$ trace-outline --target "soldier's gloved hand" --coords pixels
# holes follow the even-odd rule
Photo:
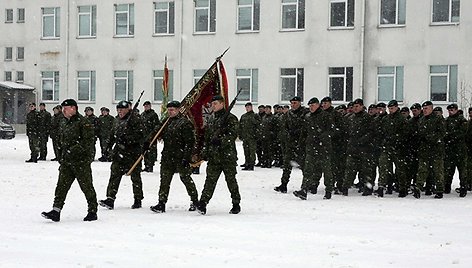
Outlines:
[[[191,167],[190,166],[190,162],[186,159],[183,159],[181,163],[182,165],[182,167],[187,168]]]
[[[211,140],[211,144],[215,146],[220,146],[221,144],[221,140],[218,138],[212,138]]]
[[[150,143],[149,141],[145,141],[143,144],[142,148],[142,152],[143,154],[147,152],[148,151],[150,147]]]

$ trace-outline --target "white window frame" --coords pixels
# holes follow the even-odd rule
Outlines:
[[[193,85],[196,85],[197,83],[203,76],[206,72],[208,70],[204,69],[194,69],[193,72]]]
[[[59,71],[42,71],[41,74],[41,97],[42,101],[47,101],[51,102],[60,100],[59,99],[59,89],[60,91],[59,82]],[[53,82],[52,83],[52,99],[44,99],[44,86],[47,81]],[[49,76],[50,73],[53,77]],[[48,75],[47,77],[44,76]]]
[[[408,0],[385,0],[388,1],[395,1],[395,22],[383,23],[382,18],[382,1],[384,0],[380,0],[379,9],[379,27],[392,27],[405,26],[406,24],[406,1]],[[404,22],[400,22],[400,17],[401,9],[404,14],[405,18],[404,17]]]
[[[94,38],[96,37],[97,27],[97,9],[96,5],[83,5],[81,6],[77,6],[78,23],[77,28],[77,34],[78,38]],[[88,30],[87,28],[88,32],[87,34],[81,34],[80,30],[81,24],[81,20],[83,19],[87,19],[87,17],[89,21]],[[81,7],[83,9],[88,7],[88,11],[80,11]]]
[[[434,1],[438,1],[436,0],[431,0],[431,25],[456,25],[460,23],[460,0],[457,0],[459,3],[459,16],[458,21],[453,21],[452,12],[452,5],[453,1],[457,1],[455,0],[446,0],[449,1],[449,8],[448,21],[434,21]]]
[[[304,97],[304,77],[305,71],[304,73],[304,68],[280,68],[280,73],[279,71],[280,76],[279,99],[280,102],[284,103],[288,103],[292,97],[297,96],[298,96],[302,98],[303,101]],[[294,96],[289,96],[287,99],[283,99],[282,96],[283,92],[283,88],[282,87],[284,83],[283,82],[284,79],[295,79],[295,88],[293,89],[294,93],[293,91]],[[287,74],[282,74],[282,71],[286,69],[295,69],[295,74],[285,75]],[[303,82],[301,85],[301,90],[298,86],[300,81],[299,80],[299,76],[298,74],[300,70],[303,70],[303,74],[302,78]]]
[[[328,26],[329,24],[329,29],[353,29],[355,25],[355,0],[330,0],[329,5],[329,21]],[[340,26],[335,26],[331,25],[332,11],[332,4],[335,3],[345,3],[344,16],[344,25]],[[349,23],[349,16],[348,18],[349,12],[349,1],[354,1],[353,4],[353,9],[354,7],[353,14],[354,17],[353,21],[353,25],[348,25]]]
[[[175,35],[175,1],[156,1],[153,3],[154,9],[154,18],[153,16],[154,21],[153,34],[154,36],[171,35]],[[158,15],[159,13],[163,13],[165,12],[166,19],[167,23],[166,28],[166,32],[162,33],[157,32],[157,21]],[[167,4],[167,8],[158,8],[158,4],[163,4],[163,3]]]
[[[7,61],[12,61],[13,59],[13,47],[5,47],[5,55],[4,60]]]
[[[162,103],[162,97],[163,97],[162,90],[162,84],[164,77],[164,71],[165,70],[162,69],[158,70],[153,70],[153,102],[156,103]],[[173,100],[174,93],[173,86],[173,70],[168,69],[168,73],[169,71],[168,84],[168,99],[169,101]],[[160,92],[161,94],[160,95],[156,92]],[[158,98],[158,94],[161,98],[161,99]]]
[[[349,66],[350,67],[329,67],[328,70],[328,92],[334,103],[335,102],[347,102],[352,101],[353,97],[354,90],[353,88],[349,89],[351,90],[351,95],[352,95],[350,99],[347,98],[348,92],[347,81],[348,79],[347,74],[348,76],[347,68],[351,68],[352,70],[352,81],[354,78],[354,71],[353,67]],[[343,78],[343,99],[341,100],[337,99],[336,100],[332,94],[331,85],[331,79],[334,78]],[[332,69],[333,68],[343,68],[344,70],[343,74],[330,74],[330,69]],[[352,82],[352,87],[354,86]]]
[[[24,71],[16,71],[16,82],[19,83],[23,83],[24,81]],[[21,75],[21,80],[20,78]]]
[[[114,91],[113,89],[114,95],[114,102],[118,102],[122,100],[123,99],[117,99],[117,90],[116,86],[118,80],[124,80],[126,85],[125,92],[126,100],[131,101],[133,100],[133,86],[134,88],[133,81],[134,81],[133,76],[133,71],[131,70],[116,70],[114,71],[113,80],[113,85]],[[126,72],[126,76],[118,76],[118,72]]]
[[[5,23],[13,23],[14,16],[13,11],[13,9],[5,9]]]
[[[387,102],[393,99],[397,100],[399,102],[403,102],[404,98],[404,85],[398,81],[398,75],[401,67],[402,73],[404,76],[404,67],[402,66],[379,66],[377,69],[377,98],[378,102]],[[389,78],[393,80],[392,98],[390,99],[380,99],[380,82],[381,78]],[[393,73],[389,74],[380,74],[380,68],[391,68],[393,69]],[[399,91],[398,93],[400,85],[402,90],[401,92],[401,96],[399,96]],[[404,78],[403,76],[402,82],[404,82]]]
[[[240,90],[239,84],[239,80],[242,79],[249,79],[249,94],[248,92],[249,99],[242,99],[242,97],[238,97],[237,103],[244,103],[248,102],[257,103],[258,101],[258,69],[256,68],[239,68],[237,69],[236,70],[236,80],[235,84],[238,91]],[[238,71],[249,71],[249,75],[242,75],[238,74]]]
[[[42,39],[59,39],[60,37],[60,7],[45,7],[41,9],[42,15]],[[46,28],[45,19],[52,16],[53,20],[53,26],[52,24],[53,30],[53,35],[51,36],[45,36],[45,26]],[[45,14],[45,9],[52,9],[54,10],[53,14]]]
[[[238,0],[237,15],[237,31],[238,33],[259,32],[260,28],[260,0],[250,0],[252,4],[240,4],[239,0]],[[250,29],[240,29],[240,11],[242,8],[246,8],[244,9],[250,8],[251,12],[251,19],[250,17],[251,24]],[[258,20],[256,25],[256,19]]]
[[[134,3],[129,3],[127,4],[116,4],[114,5],[115,9],[114,14],[114,37],[134,37],[135,31],[135,21],[134,23],[135,16],[135,12]],[[126,24],[126,34],[118,34],[117,29],[118,31],[118,14],[126,14],[127,21]],[[123,11],[119,11],[117,10],[119,6],[127,6],[127,10]]]
[[[4,80],[7,81],[11,81],[13,80],[12,71],[5,71],[4,74]]]
[[[77,71],[77,101],[80,102],[94,102],[96,99],[96,72],[94,71]],[[88,98],[86,99],[81,99],[80,96],[80,86],[82,81],[86,81],[88,84]]]
[[[17,23],[24,23],[25,21],[25,8],[17,8]]]
[[[451,77],[451,67],[455,67],[456,69],[456,76],[459,76],[458,75],[458,65],[430,65],[429,68],[430,68],[429,75],[429,93],[431,101],[435,102],[436,103],[444,103],[457,102],[458,96],[458,77],[456,77],[455,83],[456,87],[455,90],[457,95],[452,98],[451,91],[451,82],[453,82],[452,78]],[[447,84],[446,85],[446,100],[433,100],[432,95],[432,81],[431,81],[433,77],[446,77]],[[447,67],[447,72],[439,73],[432,73],[431,71],[433,67]]]
[[[23,61],[24,59],[24,47],[17,47],[16,60],[19,61]]]
[[[198,0],[194,0],[194,21],[193,19],[194,26],[193,28],[194,34],[212,34],[216,33],[216,12],[217,11],[212,9],[212,5],[216,8],[216,0],[208,0],[208,6],[202,7],[197,7],[197,1],[200,1]],[[201,11],[202,10],[207,10],[207,18],[208,18],[206,30],[197,30],[197,24],[198,26],[197,19],[197,11]],[[214,23],[212,26],[212,15],[214,15],[215,17]],[[214,28],[213,30],[211,29]]]
[[[299,4],[300,0],[283,0],[281,1],[280,26],[281,31],[301,31],[305,30],[305,11],[304,9],[303,12],[303,17],[304,15],[303,22],[304,20],[303,26],[299,25],[300,19],[301,8]],[[295,27],[291,28],[287,27],[284,27],[283,23],[284,13],[284,6],[289,6],[291,5],[295,5],[296,9]],[[305,9],[305,0],[302,0],[303,2],[303,8]],[[288,2],[284,3],[284,1],[295,1],[295,3],[293,2]]]

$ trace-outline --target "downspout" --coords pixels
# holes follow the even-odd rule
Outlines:
[[[365,8],[366,2],[365,0],[361,0],[361,21],[360,42],[360,49],[359,76],[359,96],[360,98],[364,98],[364,68],[365,60],[364,62],[365,52]]]
[[[66,60],[65,73],[65,83],[64,83],[67,88],[67,95],[63,97],[71,97],[69,94],[69,89],[71,88],[68,83],[69,83],[69,70],[70,58],[69,60],[70,54],[70,47],[69,49],[70,43],[70,33],[69,35],[70,27],[70,1],[72,0],[67,0],[67,10],[66,17],[67,21],[66,26],[66,37],[65,56]]]
[[[184,18],[184,0],[181,1],[181,6],[180,31],[179,50],[179,79],[180,97],[182,97],[183,96],[182,91],[182,86],[183,62],[183,44],[184,38],[183,34]]]

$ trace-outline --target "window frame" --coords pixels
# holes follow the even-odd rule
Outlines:
[[[153,103],[161,103],[164,101],[161,99],[157,99],[158,95],[157,92],[161,92],[161,97],[163,97],[162,90],[162,83],[164,76],[164,69],[157,69],[152,71],[152,75],[153,99]],[[169,101],[173,100],[174,95],[173,80],[173,70],[169,69],[168,70],[169,74],[168,87],[169,92],[168,93],[168,99]],[[160,81],[158,88],[157,89],[156,81]],[[162,75],[158,75],[157,72],[162,72]]]
[[[395,22],[393,23],[382,23],[383,16],[382,15],[382,1],[384,0],[380,0],[379,9],[379,17],[378,26],[381,28],[403,27],[407,26],[406,25],[406,0],[392,0],[390,1],[395,1],[395,6],[396,4],[395,10],[396,14],[395,15]],[[402,12],[404,12],[404,22],[399,22],[400,18],[400,10],[403,9]],[[404,1],[401,3],[399,2]]]
[[[250,0],[253,2],[250,4],[240,4],[239,1],[241,0],[237,0],[237,15],[236,13],[237,19],[236,32],[239,33],[252,33],[259,32],[260,30],[260,0]],[[250,8],[251,10],[251,24],[250,29],[240,29],[240,9],[243,8]],[[255,22],[257,18],[257,25]]]
[[[45,102],[55,102],[59,101],[60,82],[59,71],[42,71],[41,74],[41,100]],[[44,99],[44,82],[47,81],[52,81],[52,99]],[[50,77],[44,78],[46,73],[52,73],[52,77]]]
[[[125,3],[121,4],[114,4],[114,37],[117,38],[130,38],[135,36],[135,10],[134,3]],[[126,29],[127,34],[118,34],[118,14],[123,14],[125,13],[127,14],[127,18]],[[125,11],[119,11],[117,10],[119,6],[127,6],[127,10]]]
[[[380,102],[387,102],[393,99],[397,100],[400,103],[402,103],[404,99],[404,66],[378,66],[377,69],[377,101]],[[380,99],[380,82],[379,84],[380,78],[392,78],[393,80],[393,89],[392,96],[394,96],[390,99]],[[397,76],[400,70],[401,67],[402,70],[403,78],[401,82],[402,96],[399,96],[398,94],[400,84],[398,80],[398,76]],[[393,68],[393,74],[381,74],[379,73],[380,69],[381,68]]]
[[[97,36],[97,6],[95,5],[79,5],[81,6],[77,6],[77,38],[96,38]],[[81,34],[81,18],[84,18],[84,16],[88,16],[90,23],[89,21],[88,30],[89,34]],[[88,6],[89,10],[90,11],[84,12],[79,10]]]
[[[24,23],[25,21],[25,8],[17,8],[17,23]]]
[[[344,29],[348,29],[350,30],[355,28],[355,0],[330,0],[329,3],[329,18],[328,16],[329,21],[328,25],[329,25],[328,29],[333,30]],[[331,25],[332,19],[332,4],[335,3],[345,3],[344,16],[344,25],[342,26],[335,26]],[[352,21],[352,25],[349,25],[349,13],[350,15],[349,6],[349,2],[352,1],[352,8],[353,6],[352,14],[353,16]]]
[[[458,80],[458,67],[460,66],[456,65],[452,64],[453,65],[429,65],[429,99],[434,102],[437,103],[443,104],[453,102],[457,102],[458,100],[459,91]],[[445,76],[446,78],[446,100],[433,100],[432,87],[432,77],[443,77]],[[456,69],[456,82],[455,80],[456,88],[455,87],[456,94],[455,99],[451,99],[451,81],[453,81],[451,77],[451,67],[455,67]],[[431,72],[433,67],[447,67],[447,73],[433,73]]]
[[[208,6],[206,7],[197,7],[197,1],[203,1],[201,0],[194,0],[194,8],[193,13],[194,17],[193,22],[194,26],[193,27],[193,33],[194,35],[215,34],[216,32],[216,0],[208,0]],[[207,23],[207,27],[206,31],[198,31],[197,28],[197,10],[204,10],[204,9],[208,10],[207,13],[208,22]],[[212,20],[212,16],[214,16],[214,20]],[[211,9],[213,5],[214,9]],[[213,25],[212,21],[214,21]]]
[[[249,94],[248,92],[249,99],[240,99],[243,97],[239,97],[237,101],[238,104],[246,103],[247,102],[258,103],[258,95],[259,83],[258,79],[259,75],[259,71],[258,68],[237,68],[235,71],[235,84],[238,91],[239,91],[240,87],[239,86],[239,80],[242,79],[249,79]],[[249,70],[250,74],[248,75],[238,75],[238,71],[243,71],[245,70]]]
[[[305,10],[306,4],[305,0],[294,0],[295,2],[284,3],[285,0],[281,0],[280,13],[280,31],[284,32],[285,31],[304,31],[306,26],[306,21]],[[296,10],[295,27],[291,28],[284,28],[284,6],[288,6],[290,5],[294,5],[296,6]],[[300,16],[303,16],[303,24],[302,26],[298,25],[300,24]],[[302,3],[303,12],[301,12],[301,6],[301,1]],[[302,13],[301,15],[299,14]]]
[[[173,0],[159,0],[153,2],[153,36],[170,36],[175,35],[175,1]],[[166,13],[167,22],[166,27],[166,32],[164,33],[159,33],[155,30],[157,30],[157,22],[158,12],[163,12],[161,11],[165,11]],[[164,9],[157,8],[157,3],[167,3],[167,7],[168,8]],[[173,5],[173,7],[171,7],[171,2]]]
[[[328,67],[328,93],[331,98],[332,98],[334,104],[335,103],[344,103],[352,101],[354,98],[354,87],[353,83],[354,75],[354,68],[351,66],[343,66],[341,67]],[[335,98],[332,93],[331,82],[332,77],[333,78],[343,78],[343,99],[341,100],[335,99]],[[350,88],[350,94],[348,91],[347,83],[349,78],[348,77],[348,67],[351,71],[352,78],[351,76],[350,79],[352,80],[351,83],[352,88]],[[333,68],[342,68],[344,69],[343,74],[332,74],[330,73],[331,69],[335,69]],[[348,92],[351,96],[350,100],[348,97]]]
[[[41,10],[41,20],[42,24],[41,35],[41,39],[60,39],[60,7],[42,7]],[[52,24],[54,34],[51,36],[45,36],[45,28],[46,24],[45,23],[45,18],[48,17],[53,17],[53,26]],[[54,10],[54,14],[44,14],[45,9],[52,9]]]
[[[95,102],[96,100],[96,72],[92,70],[87,70],[85,71],[77,71],[77,91],[76,93],[77,101],[83,103],[88,103]],[[80,82],[85,80],[85,81],[88,81],[88,99],[81,99],[80,96]],[[87,73],[88,76],[81,76],[80,73],[84,73],[83,74]]]
[[[280,68],[279,71],[280,76],[279,77],[279,84],[280,82],[279,91],[279,101],[282,103],[289,103],[291,98],[295,96],[300,96],[303,102],[304,96],[304,75],[305,73],[304,68],[300,67],[296,68]],[[290,96],[286,99],[282,99],[283,89],[283,79],[292,79],[295,78],[295,81],[294,96]],[[287,75],[282,74],[282,70],[286,70],[287,69],[295,69],[295,74]],[[300,83],[298,74],[300,69],[301,70],[303,71],[303,75],[301,77],[301,83]],[[299,87],[301,84],[301,88]]]
[[[25,52],[24,47],[17,47],[16,60],[19,61],[24,61],[24,57],[25,53],[24,55]]]
[[[12,71],[4,71],[4,80],[7,81],[12,82],[13,80],[13,76]]]
[[[13,59],[13,47],[5,47],[5,50],[4,61],[12,61]]]
[[[116,84],[117,80],[124,80],[126,81],[125,86],[126,84],[125,95],[128,101],[133,101],[134,81],[134,74],[133,70],[116,70],[114,71],[113,72],[113,99],[115,103],[117,103],[122,100],[116,98],[117,94],[116,95],[117,91]],[[126,77],[117,77],[117,72],[126,72]]]
[[[23,83],[24,81],[24,71],[16,71],[16,82],[19,83]],[[20,77],[20,73],[21,73],[22,79],[18,78]]]
[[[457,1],[455,0],[447,0],[449,3],[449,8],[448,21],[434,21],[434,6],[435,8],[434,1],[438,1],[436,0],[432,0],[430,1],[431,5],[431,18],[430,23],[431,26],[450,25],[459,25],[460,23],[460,0],[456,0],[459,2],[459,16],[458,21],[452,21],[453,18],[452,13],[453,12],[452,7],[453,1]]]
[[[5,9],[5,23],[13,23],[14,17],[13,9]]]

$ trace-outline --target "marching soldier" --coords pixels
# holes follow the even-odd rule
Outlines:
[[[54,114],[51,123],[50,135],[53,145],[54,152],[55,154],[55,158],[51,159],[51,161],[58,161],[60,158],[59,152],[60,140],[60,133],[62,124],[64,123],[66,119],[65,118],[62,112],[62,106],[58,105],[57,106],[53,108]]]
[[[43,217],[56,222],[60,221],[60,213],[63,207],[68,191],[76,178],[80,187],[86,198],[88,205],[88,213],[83,221],[93,221],[97,220],[97,199],[92,180],[91,161],[90,161],[92,153],[91,148],[94,141],[94,128],[92,124],[78,112],[77,102],[72,99],[62,101],[63,113],[66,120],[63,125],[61,131],[61,140],[59,150],[60,159],[59,176],[55,191],[55,196],[52,210],[48,212],[41,212]]]
[[[47,145],[49,137],[50,126],[52,117],[50,113],[46,110],[46,106],[44,103],[40,103],[39,120],[40,120],[39,125],[39,137],[40,149],[39,156],[38,160],[46,160],[47,152]]]
[[[94,108],[87,106],[84,111],[86,117],[94,127],[95,135],[94,143],[92,147],[92,162],[94,161],[96,153],[96,141],[98,137],[100,129],[99,128],[98,118],[94,113]]]
[[[36,104],[32,102],[29,106],[29,111],[26,117],[26,133],[28,138],[30,151],[31,151],[30,158],[24,162],[31,163],[37,163],[40,149],[40,140],[39,136],[40,120],[39,113],[36,109]]]
[[[139,157],[142,152],[142,143],[144,139],[142,121],[139,115],[130,107],[130,102],[122,100],[116,105],[118,118],[110,144],[114,145],[111,157],[112,163],[110,168],[111,172],[107,189],[107,199],[98,201],[100,205],[109,209],[114,209],[114,204],[121,180],[122,176],[125,175]],[[142,204],[143,194],[141,175],[141,167],[139,164],[131,174],[131,178],[134,198],[134,202],[131,208],[134,209],[141,208]]]
[[[259,105],[258,108],[258,113],[260,120],[256,138],[257,141],[256,146],[256,154],[258,161],[258,163],[254,166],[262,166],[262,158],[263,160],[262,151],[262,124],[261,126],[262,121],[265,116],[265,105]]]
[[[468,156],[467,161],[467,171],[468,191],[472,191],[472,107],[469,107],[468,112],[469,116],[467,132],[466,139],[466,143]]]
[[[143,121],[144,127],[144,137],[148,137],[151,132],[160,126],[159,116],[157,114],[151,107],[151,103],[149,101],[145,101],[143,105],[144,107],[144,112],[140,115]],[[157,143],[154,143],[144,156],[144,165],[145,167],[143,171],[148,172],[153,172],[153,168],[157,159]]]
[[[110,156],[111,149],[112,145],[110,144],[113,133],[115,126],[116,119],[108,113],[111,111],[106,107],[101,107],[101,114],[98,119],[98,123],[100,131],[99,130],[98,136],[100,143],[101,152],[101,156],[98,160],[102,162],[107,162],[111,161]]]
[[[261,159],[262,163],[261,168],[271,168],[273,160],[274,160],[275,148],[274,149],[276,137],[277,120],[272,113],[272,107],[269,105],[265,105],[265,114],[261,122],[261,129],[262,135],[261,133],[262,153],[262,157]]]
[[[253,171],[254,169],[256,157],[256,147],[257,141],[256,141],[258,129],[260,123],[260,119],[258,115],[254,113],[252,103],[249,102],[245,104],[246,113],[242,115],[240,119],[239,132],[239,137],[243,142],[243,146],[245,158],[245,162],[243,168],[245,170]]]
[[[419,120],[422,114],[421,104],[415,103],[410,107],[413,117],[408,120],[408,136],[406,140],[408,151],[407,161],[408,165],[407,170],[407,179],[410,184],[416,184],[416,177],[418,170],[418,156],[419,144],[420,140],[418,134],[418,130]]]

